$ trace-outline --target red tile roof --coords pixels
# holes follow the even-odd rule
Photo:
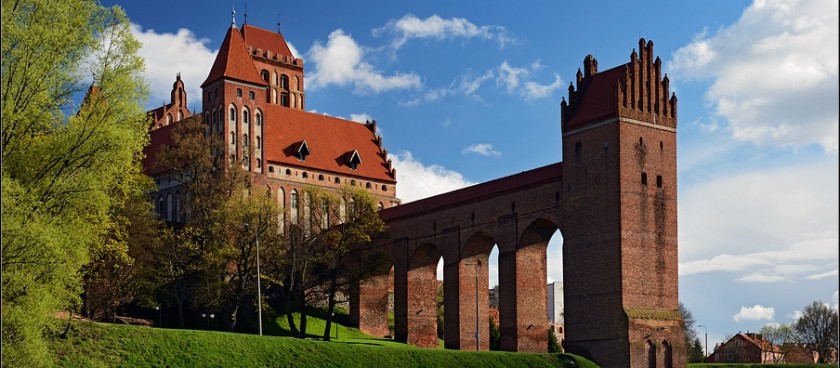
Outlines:
[[[266,109],[265,156],[266,161],[292,166],[321,170],[338,174],[387,182],[392,183],[396,182],[387,165],[386,160],[377,142],[375,134],[364,124],[319,114],[269,104]],[[303,162],[294,155],[300,145],[305,140],[310,153]],[[357,150],[362,162],[353,171],[347,164],[354,150]]]
[[[393,221],[404,217],[415,216],[434,211],[446,207],[450,207],[502,194],[507,192],[562,179],[562,162],[559,162],[490,181],[416,201],[380,210],[380,217],[385,221]]]
[[[268,50],[273,53],[277,53],[283,56],[288,56],[293,60],[295,56],[293,55],[282,34],[273,32],[246,24],[242,28],[242,34],[246,44],[254,48],[258,48],[264,51]]]
[[[266,82],[261,78],[257,69],[247,50],[245,42],[239,30],[235,27],[231,27],[225,37],[219,50],[213,65],[207,78],[201,85],[202,88],[208,84],[222,78],[234,79],[263,86],[267,86]]]
[[[590,121],[603,119],[617,114],[618,102],[616,99],[616,90],[618,81],[624,81],[626,64],[592,75],[588,85],[583,90],[583,94],[581,98],[566,125],[566,129],[570,129]]]

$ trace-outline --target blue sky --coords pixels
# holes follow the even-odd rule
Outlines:
[[[708,326],[710,349],[724,337],[742,331],[755,331],[767,323],[788,323],[809,302],[818,299],[838,308],[838,6],[835,0],[750,1],[714,0],[710,1],[600,1],[578,2],[540,1],[421,1],[295,2],[253,1],[247,3],[247,23],[264,28],[280,30],[299,56],[305,59],[307,110],[357,120],[376,119],[398,171],[398,195],[405,202],[561,161],[560,101],[587,53],[596,56],[602,71],[626,62],[641,36],[652,41],[679,101],[678,147],[680,298],[700,324]],[[199,90],[231,20],[231,7],[235,7],[238,26],[244,21],[246,2],[140,1],[104,1],[105,5],[118,4],[127,11],[147,62],[147,78],[152,89],[149,109],[166,102],[176,73],[180,72],[188,90],[191,109],[200,110]],[[549,246],[549,280],[562,280],[562,236],[556,234]]]

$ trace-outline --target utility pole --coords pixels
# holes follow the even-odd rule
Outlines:
[[[707,336],[707,327],[704,325],[698,325],[698,327],[700,327],[704,328],[705,347],[704,348],[704,358],[707,357],[708,357],[708,346],[707,341],[708,343]]]

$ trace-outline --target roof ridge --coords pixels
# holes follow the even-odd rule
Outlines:
[[[201,87],[222,78],[228,78],[255,84],[262,86],[267,86],[266,82],[261,78],[253,61],[248,53],[244,39],[238,28],[230,27],[222,43],[206,80],[202,83]]]

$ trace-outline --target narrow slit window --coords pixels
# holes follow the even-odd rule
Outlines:
[[[661,175],[657,175],[656,180],[656,184],[658,188],[662,188],[662,177]]]
[[[643,172],[642,174],[641,172],[641,184],[643,185],[647,185],[647,174]]]

